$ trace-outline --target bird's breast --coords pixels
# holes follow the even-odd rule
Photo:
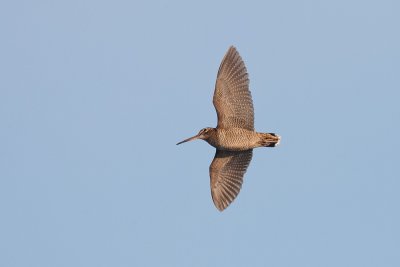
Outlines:
[[[257,142],[259,139],[256,132],[250,131],[245,129],[237,128],[232,128],[228,129],[216,129],[216,131],[207,141],[211,145],[217,148],[217,149],[235,151],[242,151],[246,150],[251,149],[257,146]]]

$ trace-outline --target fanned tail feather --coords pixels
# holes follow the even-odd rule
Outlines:
[[[260,135],[259,145],[265,147],[274,147],[278,145],[280,141],[280,136],[274,133],[259,133]]]

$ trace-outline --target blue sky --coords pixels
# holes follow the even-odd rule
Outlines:
[[[217,1],[85,1],[4,1],[0,3],[0,266],[326,266],[400,266],[400,171],[399,167],[400,135],[400,52],[399,17],[400,5],[398,1]],[[177,142],[196,133],[203,127],[216,125],[216,116],[211,100],[219,64],[229,45],[235,45],[246,63],[255,107],[255,123],[258,131],[279,133],[282,137],[281,145],[276,148],[256,149],[239,197],[225,212],[218,212],[210,197],[208,169],[215,149],[201,140],[176,147]]]

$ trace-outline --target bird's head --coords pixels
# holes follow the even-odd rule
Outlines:
[[[210,136],[211,134],[214,130],[214,128],[208,127],[200,130],[198,134],[194,136],[184,140],[178,143],[177,144],[177,145],[190,141],[194,140],[199,139],[207,140]]]

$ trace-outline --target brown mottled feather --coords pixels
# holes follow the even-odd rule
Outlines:
[[[212,198],[214,203],[218,210],[222,211],[232,203],[239,193],[243,182],[243,177],[249,165],[252,158],[252,149],[244,151],[226,151],[217,149],[214,159],[210,166],[210,181]]]
[[[231,46],[224,57],[220,66],[217,77],[213,99],[213,103],[217,112],[218,120],[217,128],[241,128],[253,131],[254,129],[254,111],[252,98],[249,89],[249,83],[248,74],[244,63],[241,57],[235,47]]]

